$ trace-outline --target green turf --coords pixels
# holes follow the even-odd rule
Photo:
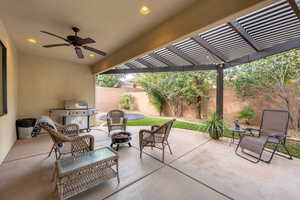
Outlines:
[[[145,119],[132,121],[128,121],[127,125],[130,126],[146,126],[157,125],[161,125],[169,121],[169,119],[153,118],[147,118]],[[190,123],[179,121],[175,121],[175,122],[172,127],[179,128],[190,130],[200,131],[202,130],[200,125],[192,123]]]
[[[127,125],[130,126],[146,126],[157,125],[161,125],[169,121],[169,119],[153,118],[147,118],[145,119],[132,121],[128,121]],[[173,127],[178,128],[180,128],[190,130],[205,132],[205,131],[201,125],[200,124],[190,123],[179,121],[175,121]],[[287,145],[288,149],[293,156],[299,158],[300,158],[300,142],[294,141],[287,141]],[[231,138],[231,132],[227,130],[223,133],[224,138],[225,137],[227,137]],[[286,153],[284,149],[281,147],[279,147],[279,152]]]

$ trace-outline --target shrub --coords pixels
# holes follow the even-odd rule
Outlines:
[[[134,97],[130,94],[123,94],[119,97],[121,98],[121,103],[117,106],[121,109],[131,110],[135,108],[134,99]]]
[[[155,108],[159,113],[161,117],[162,112],[164,107],[165,101],[163,97],[163,96],[160,95],[160,93],[153,89],[152,90],[148,92],[149,97],[150,101],[150,102]]]
[[[238,119],[245,120],[245,123],[248,125],[250,125],[250,122],[248,122],[252,119],[255,119],[256,115],[253,109],[249,107],[244,108],[242,111],[239,112]]]

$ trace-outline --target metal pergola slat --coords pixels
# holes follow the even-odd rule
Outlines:
[[[175,43],[165,48],[153,52],[147,55],[130,62],[130,65],[124,65],[128,67],[124,72],[129,73],[134,73],[141,69],[145,72],[162,71],[172,71],[171,69],[183,69],[187,71],[192,68],[189,66],[207,66],[206,64],[218,65],[223,63],[227,66],[233,66],[239,61],[244,61],[238,63],[244,63],[245,57],[253,57],[256,52],[260,52],[259,56],[254,56],[256,58],[264,56],[273,55],[274,48],[278,48],[282,50],[287,48],[281,48],[282,44],[290,44],[290,40],[295,41],[294,39],[300,37],[300,20],[299,1],[289,0],[282,0],[259,10],[217,27],[196,35],[190,38],[187,38],[180,42]],[[113,72],[111,69],[106,74]],[[170,70],[165,69],[169,66]]]
[[[285,20],[281,20],[268,25],[264,25],[264,26],[260,28],[261,27],[256,27],[255,30],[252,31],[248,29],[247,32],[252,35],[257,33],[266,31],[271,30],[275,28],[279,28],[292,25],[297,24],[299,24],[299,20],[295,19],[293,19],[289,18]]]
[[[234,21],[232,21],[228,23],[232,28],[235,32],[236,32],[251,46],[257,51],[259,51],[263,49],[260,44],[255,41],[239,23],[240,22]]]

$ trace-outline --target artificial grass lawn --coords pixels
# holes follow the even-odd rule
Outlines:
[[[148,118],[140,120],[128,121],[127,124],[129,126],[144,126],[161,125],[169,121],[169,119],[153,118]],[[190,123],[186,122],[179,121],[175,121],[172,127],[179,128],[190,130],[205,132],[205,131],[201,125],[201,124]],[[288,140],[286,145],[291,154],[295,157],[300,158],[300,142]],[[231,132],[227,130],[225,132],[224,130],[223,136],[226,137],[231,138]],[[283,148],[279,146],[278,151],[284,153],[286,153],[284,149]]]
[[[161,125],[169,121],[169,119],[153,118],[146,118],[146,119],[130,121],[127,122],[128,127],[129,126],[148,126],[157,125]],[[196,124],[179,121],[175,121],[173,125],[173,127],[177,128],[181,128],[183,129],[199,131],[201,127],[200,125]]]

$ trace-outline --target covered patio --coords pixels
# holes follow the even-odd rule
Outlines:
[[[31,8],[23,13],[21,6],[17,8],[20,12],[18,17],[7,17],[15,8],[13,4],[5,2],[6,11],[1,14],[14,34],[14,40],[23,51],[20,57],[20,68],[13,42],[9,38],[9,31],[0,31],[0,39],[4,40],[8,50],[8,114],[0,119],[0,198],[12,200],[25,199],[57,199],[54,189],[55,185],[51,180],[56,156],[47,157],[53,143],[47,134],[25,140],[16,140],[15,123],[17,118],[47,115],[48,110],[62,105],[63,100],[74,98],[84,98],[91,107],[95,105],[95,74],[118,74],[195,71],[200,70],[213,70],[217,71],[216,110],[219,118],[223,118],[223,105],[224,70],[236,66],[300,47],[300,0],[262,1],[256,0],[242,1],[238,0],[222,1],[214,0],[201,3],[197,2],[177,8],[177,12],[170,10],[169,15],[157,17],[161,20],[149,31],[130,39],[117,38],[122,45],[116,45],[115,36],[109,39],[114,45],[105,44],[105,39],[100,40],[110,49],[108,56],[97,61],[85,60],[78,61],[78,57],[62,58],[72,55],[63,50],[48,52],[31,47],[24,53],[24,45],[20,40],[18,33],[21,27],[25,29],[25,23],[20,25],[16,22],[31,12]],[[298,173],[300,166],[300,159],[288,160],[277,155],[270,165],[262,162],[254,164],[235,155],[234,151],[237,145],[230,144],[229,139],[213,140],[205,133],[175,128],[171,129],[169,140],[173,150],[173,154],[166,153],[165,162],[161,162],[161,151],[149,149],[144,150],[143,159],[139,158],[139,130],[150,127],[128,127],[128,131],[132,133],[132,148],[125,146],[118,151],[119,163],[120,184],[114,179],[102,183],[70,199],[165,199],[273,199],[299,199],[300,194]],[[104,130],[108,127],[98,127],[91,121],[92,131],[81,135],[91,134],[95,139],[94,150],[111,145],[111,139]],[[49,16],[44,22],[39,22],[40,13],[29,19],[35,21],[30,27],[39,28],[51,18],[57,6],[52,4],[51,12],[44,14]],[[141,30],[147,29],[137,20],[133,20]],[[123,24],[119,23],[117,33],[122,32],[121,28]],[[92,30],[94,26],[80,21]],[[56,27],[52,24],[56,19],[47,25],[60,28],[62,23]],[[63,17],[65,12],[60,9],[60,13],[59,17]],[[84,15],[89,17],[90,11],[85,10]],[[114,24],[107,22],[106,28]],[[30,5],[36,6],[36,2],[32,1]],[[158,2],[155,8],[161,8]],[[119,19],[113,17],[115,21],[123,21]],[[46,57],[51,52],[54,56]],[[123,5],[129,10],[131,6]],[[77,22],[70,20],[67,24]],[[28,55],[29,50],[35,53]],[[164,9],[169,6],[165,2]],[[62,29],[66,34],[68,29]],[[114,5],[107,3],[107,7]],[[72,19],[73,13],[68,16]],[[200,18],[197,13],[203,14]],[[5,26],[0,23],[0,28]],[[88,5],[90,9],[94,5]]]
[[[300,26],[300,12],[299,8],[300,2],[292,0],[283,0],[281,1],[276,1],[270,5],[264,7],[248,14],[228,21],[224,20],[218,26],[202,32],[192,33],[187,37],[179,39],[165,47],[156,49],[153,51],[120,64],[111,69],[109,67],[114,63],[109,56],[93,67],[94,72],[102,74],[119,74],[142,73],[169,72],[183,72],[188,71],[211,70],[217,71],[216,84],[216,111],[221,119],[223,116],[224,76],[224,70],[233,67],[268,57],[283,52],[300,47],[300,40],[299,36]]]
[[[141,161],[139,157],[138,131],[146,127],[129,127],[129,131],[133,133],[132,148],[126,146],[119,148],[120,164],[120,184],[114,179],[103,183],[71,199],[142,199],[146,200],[155,199],[259,199],[298,199],[300,192],[299,187],[300,181],[297,175],[300,165],[300,159],[289,160],[276,156],[270,166],[262,162],[255,165],[234,155],[235,145],[230,145],[228,138],[217,141],[210,139],[208,134],[173,128],[169,141],[172,147],[173,155],[167,153],[165,163],[161,163],[161,151],[147,149]],[[55,199],[54,186],[51,182],[52,171],[55,160],[54,156],[46,158],[51,145],[50,136],[46,135],[24,141],[18,141],[12,149],[0,167],[1,178],[0,187],[1,198],[13,200],[22,199],[26,193],[27,199]],[[110,140],[106,134],[98,131],[90,132],[95,138],[95,149],[110,145]]]

